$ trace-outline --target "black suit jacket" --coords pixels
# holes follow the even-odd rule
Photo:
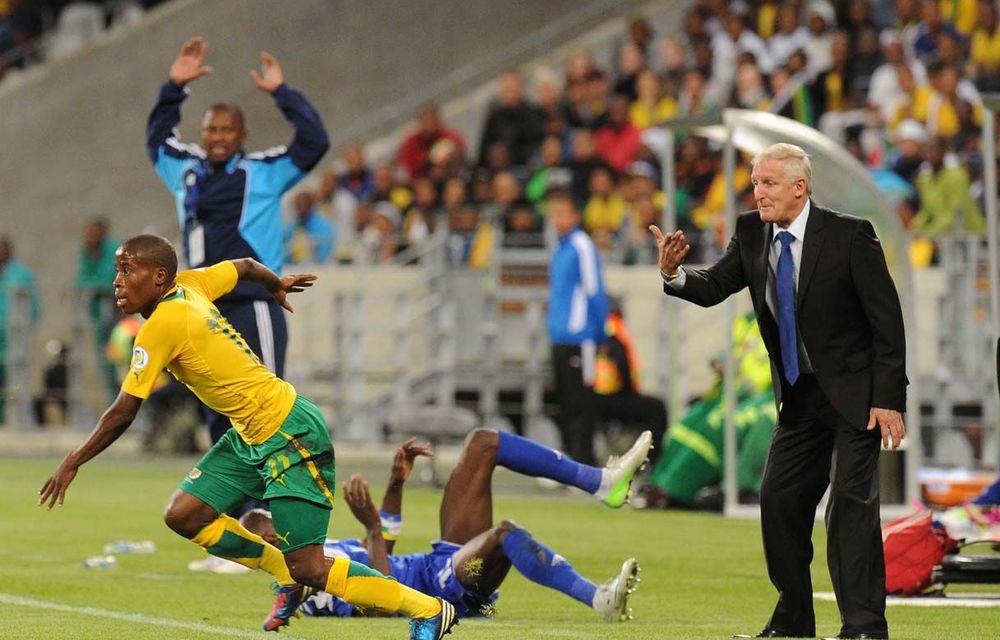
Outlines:
[[[797,286],[797,327],[820,387],[835,408],[850,424],[863,428],[867,425],[871,406],[904,411],[906,386],[904,325],[898,295],[888,271],[881,245],[869,221],[818,207],[812,203],[806,228]],[[777,322],[766,303],[769,250],[774,224],[761,222],[758,210],[739,215],[735,234],[720,261],[706,269],[685,269],[685,283],[680,292],[664,283],[664,292],[706,307],[714,305],[748,286],[758,323],[772,362],[772,379],[776,399],[780,404],[782,371]]]

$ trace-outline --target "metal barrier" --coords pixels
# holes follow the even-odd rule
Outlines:
[[[7,290],[6,346],[3,400],[0,404],[2,424],[23,429],[35,423],[32,414],[32,391],[34,387],[34,371],[31,346],[33,334],[32,328],[31,291],[26,288],[16,287]]]
[[[366,287],[367,276],[381,268],[377,265],[357,266],[350,287],[333,294],[334,370],[332,386],[337,423],[349,439],[373,440],[381,438],[381,427],[394,407],[431,402],[441,406],[453,405],[456,385],[455,302],[449,294],[449,281],[445,258],[447,230],[442,228],[425,245],[405,258],[420,275],[420,286],[384,295],[372,294]],[[371,353],[368,348],[371,338],[384,340],[381,353]]]
[[[926,402],[932,410],[932,420],[925,427],[925,455],[934,466],[970,466],[990,464],[995,460],[995,433],[983,427],[996,424],[997,414],[994,399],[995,358],[994,343],[991,335],[992,315],[988,282],[989,270],[985,238],[960,232],[936,238],[940,269],[943,273],[944,284],[939,302],[930,312],[937,315],[938,362],[934,376],[920,380]],[[974,439],[976,430],[986,439],[966,456],[957,451],[952,431],[969,430]]]

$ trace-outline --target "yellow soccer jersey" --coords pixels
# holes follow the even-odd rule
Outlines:
[[[149,397],[158,374],[165,368],[195,393],[207,406],[228,417],[243,440],[250,444],[260,444],[272,436],[279,428],[291,410],[296,397],[295,388],[269,371],[211,302],[233,289],[237,282],[237,272],[232,262],[226,261],[201,270],[182,271],[176,276],[177,287],[163,297],[136,337],[130,369],[122,386],[123,392],[145,399]]]

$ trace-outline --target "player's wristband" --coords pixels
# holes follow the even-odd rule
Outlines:
[[[381,522],[383,538],[388,541],[395,541],[401,533],[403,521],[401,514],[392,514],[379,510]]]

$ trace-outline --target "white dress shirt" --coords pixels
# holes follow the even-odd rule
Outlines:
[[[790,245],[790,249],[793,261],[793,276],[794,288],[797,296],[800,268],[802,256],[803,245],[807,223],[811,208],[811,201],[807,199],[803,209],[787,229],[773,228],[769,250],[768,269],[768,275],[766,282],[765,301],[774,318],[778,317],[777,311],[775,287],[776,283],[776,271],[781,249],[781,243],[778,237],[778,232],[785,231],[792,234],[795,239]],[[801,373],[814,373],[802,340],[801,333],[796,332],[799,351],[800,369]],[[686,281],[686,274],[682,265],[678,270],[678,274],[674,278],[669,278],[661,273],[666,284],[677,291],[682,290]]]

